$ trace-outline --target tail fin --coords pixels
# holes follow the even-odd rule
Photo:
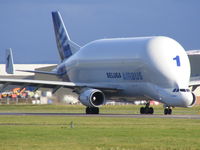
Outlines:
[[[72,55],[81,48],[79,47],[81,46],[79,46],[75,43],[71,41],[66,29],[64,23],[60,14],[58,11],[54,11],[56,12],[52,12],[52,16],[54,27],[55,34],[57,45],[58,50],[61,58],[61,60],[67,59],[68,58]]]
[[[11,48],[7,49],[6,50],[6,72],[9,74],[14,74],[13,58],[12,52]]]

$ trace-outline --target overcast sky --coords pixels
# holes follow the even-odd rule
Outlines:
[[[82,46],[87,43],[93,40],[103,38],[126,37],[154,36],[159,35],[168,36],[178,41],[186,50],[193,49],[200,49],[200,0],[0,0],[0,62],[4,64],[5,54],[5,49],[10,47],[13,49],[14,59],[15,63],[59,63],[60,61],[57,50],[55,40],[51,15],[51,11],[59,10],[62,16],[70,36],[73,41]]]

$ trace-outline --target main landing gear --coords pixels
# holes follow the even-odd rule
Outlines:
[[[172,114],[172,110],[171,107],[165,107],[164,112],[165,115],[171,115]]]
[[[99,108],[97,107],[86,107],[86,114],[99,114]]]
[[[141,107],[140,110],[140,114],[153,114],[154,113],[154,109],[151,107],[150,106],[150,102],[147,102],[146,106],[145,107]]]

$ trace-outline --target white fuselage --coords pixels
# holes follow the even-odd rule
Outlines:
[[[185,51],[181,45],[173,39],[166,37],[146,37],[144,38],[130,38],[108,39],[97,40],[87,44],[71,57],[58,66],[57,70],[61,73],[67,73],[68,81],[83,83],[93,83],[106,86],[107,87],[116,87],[122,89],[122,91],[114,94],[108,93],[106,97],[117,99],[124,98],[132,100],[137,99],[153,99],[171,106],[176,106],[187,107],[193,103],[193,95],[187,90],[190,76],[190,65],[188,57]]]

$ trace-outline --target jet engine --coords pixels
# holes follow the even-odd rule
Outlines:
[[[104,96],[103,92],[97,89],[86,89],[84,90],[83,90],[79,96],[79,99],[82,104],[88,107],[98,107],[104,104],[105,100],[105,96]]]
[[[191,107],[195,105],[196,103],[196,97],[194,93],[192,93],[193,99],[192,103],[188,106]]]

